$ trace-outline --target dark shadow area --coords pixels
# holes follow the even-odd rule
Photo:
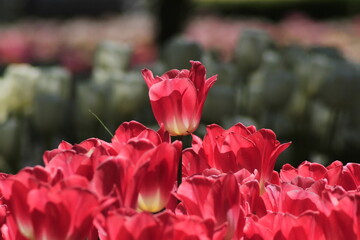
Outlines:
[[[97,16],[106,13],[113,13],[118,12],[122,10],[122,1],[116,0],[101,0],[101,5],[98,0],[58,0],[54,1],[50,0],[28,0],[25,6],[24,10],[25,14],[36,16],[45,17],[72,17],[81,15],[88,16]]]

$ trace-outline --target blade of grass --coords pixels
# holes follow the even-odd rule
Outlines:
[[[92,109],[88,109],[88,110],[100,123],[104,128],[111,136],[112,138],[114,136],[110,131],[105,125],[102,121],[95,113],[90,110]]]

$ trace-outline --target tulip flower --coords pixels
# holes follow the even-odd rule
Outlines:
[[[360,185],[360,179],[359,175],[360,169],[360,165],[356,163],[349,163],[344,166],[340,161],[335,161],[327,167],[317,163],[313,163],[305,161],[299,165],[298,168],[295,168],[289,164],[284,164],[280,172],[280,177],[282,181],[290,182],[295,178],[299,176],[305,177],[313,179],[316,181],[326,178],[329,186],[334,186],[338,185],[348,191],[358,189]]]
[[[79,175],[85,177],[89,180],[91,180],[93,175],[94,170],[102,159],[117,154],[110,144],[106,142],[96,138],[90,138],[78,144],[73,145],[64,141],[59,144],[58,148],[50,151],[46,151],[43,155],[43,159],[46,169],[55,174],[59,169],[60,169],[64,177],[69,177],[75,175]]]
[[[180,70],[174,69],[167,72],[160,76],[154,77],[152,72],[147,69],[142,70],[142,74],[145,81],[149,88],[149,95],[152,108],[155,117],[159,125],[163,124],[165,129],[173,136],[187,135],[195,131],[198,127],[202,113],[203,108],[208,92],[217,79],[217,74],[207,79],[206,78],[206,69],[199,61],[190,61],[192,65],[191,70]]]
[[[184,158],[185,168],[196,165],[199,170],[203,170],[206,164],[199,166],[201,161],[205,161],[210,168],[214,168],[226,173],[239,171],[244,168],[251,172],[258,171],[258,178],[260,185],[260,189],[263,194],[265,182],[273,180],[273,170],[278,156],[282,152],[290,145],[290,142],[282,144],[277,140],[274,132],[269,129],[261,129],[257,131],[254,125],[247,127],[239,123],[226,130],[215,124],[207,126],[207,132],[202,142],[200,138],[194,137],[193,145],[191,149],[185,151]],[[188,169],[187,172],[194,172]],[[190,159],[195,157],[199,159]]]
[[[123,147],[122,153],[115,157],[111,157],[99,165],[94,174],[92,185],[95,191],[101,199],[114,195],[114,193],[118,193],[119,202],[121,207],[126,207],[136,209],[140,211],[157,212],[163,209],[168,202],[176,180],[177,169],[179,156],[181,152],[181,142],[177,141],[171,143],[163,142],[157,146],[147,145],[147,142],[138,140],[137,142],[131,142]]]
[[[143,158],[148,158],[148,166],[144,175],[143,181],[140,188],[138,200],[138,208],[144,211],[157,212],[163,209],[168,202],[170,197],[170,193],[173,189],[177,174],[177,169],[179,157],[181,153],[181,142],[176,141],[172,144],[166,143],[161,143],[158,147],[144,155]]]
[[[124,145],[128,143],[142,140],[146,140],[149,144],[154,146],[158,145],[163,142],[170,142],[170,137],[168,133],[161,127],[157,132],[151,129],[146,127],[142,124],[138,122],[134,121],[125,122],[120,125],[116,131],[114,136],[111,141],[113,149],[118,153],[119,153]]]
[[[244,230],[245,239],[303,239],[307,240],[314,239],[325,239],[323,229],[321,228],[319,218],[317,212],[310,211],[305,213],[300,216],[295,216],[290,214],[282,213],[275,213],[271,212],[267,215],[256,222],[251,218],[247,218],[247,224]]]
[[[99,235],[101,240],[114,240],[118,239],[129,240],[154,239],[163,239],[162,236],[163,234],[161,230],[159,221],[156,220],[154,216],[149,213],[144,212],[136,214],[137,213],[130,210],[132,209],[120,209],[117,211],[110,211],[104,216],[99,215],[95,221],[95,225],[97,225],[97,228],[101,230]]]
[[[200,240],[208,240],[213,239],[211,240],[223,239],[224,231],[215,231],[214,226],[214,221],[211,219],[203,219],[197,216],[193,215],[187,216],[189,215],[176,215],[170,212],[171,211],[167,211],[162,214],[158,216],[165,228],[163,239],[170,239],[185,240],[189,239]]]
[[[182,203],[188,215],[196,215],[205,219],[212,219],[215,223],[215,229],[221,231],[222,227],[226,236],[220,239],[241,239],[242,231],[245,221],[243,207],[245,207],[243,200],[243,196],[239,189],[239,185],[234,175],[228,174],[215,179],[201,175],[197,175],[187,178],[180,186],[177,192],[177,196],[182,202]]]
[[[8,233],[12,236],[19,236],[19,239],[45,239],[62,240],[83,239],[88,235],[92,225],[93,216],[96,215],[99,204],[95,195],[88,190],[78,186],[75,187],[70,185],[70,181],[62,181],[52,186],[52,180],[50,175],[44,168],[38,167],[24,169],[16,175],[12,176],[1,182],[0,189],[3,194],[4,202],[8,207],[10,216],[9,214],[7,221]]]
[[[99,235],[101,240],[115,240],[119,239],[126,240],[133,240],[156,239],[163,240],[167,239],[186,240],[192,239],[197,240],[224,239],[222,238],[216,238],[217,232],[214,232],[214,222],[210,219],[204,220],[197,216],[176,215],[168,211],[158,214],[152,214],[145,212],[138,213],[125,208],[121,208],[115,211],[108,211],[105,215],[99,214],[95,220],[95,224],[99,230]]]

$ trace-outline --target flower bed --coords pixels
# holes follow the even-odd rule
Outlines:
[[[255,125],[248,126],[238,123],[226,130],[215,124],[207,126],[205,135],[202,139],[193,133],[199,124],[204,102],[211,86],[216,81],[217,75],[207,78],[205,67],[199,62],[192,61],[190,70],[171,70],[160,76],[154,76],[150,70],[143,70],[143,77],[149,88],[149,96],[153,112],[160,127],[156,132],[135,121],[125,122],[120,125],[110,142],[95,138],[88,139],[78,144],[71,144],[62,140],[57,149],[44,152],[43,156],[44,166],[26,167],[14,175],[1,174],[0,186],[1,194],[1,233],[3,239],[50,239],[54,240],[75,239],[132,239],[299,239],[356,239],[359,235],[359,164],[350,163],[345,166],[337,160],[327,167],[317,163],[303,162],[297,169],[286,163],[279,172],[273,170],[277,157],[289,147],[290,143],[280,143],[271,129],[256,129]],[[183,150],[181,139],[191,134],[192,146]]]
[[[360,35],[360,18],[357,16],[347,19],[336,19],[324,21],[315,20],[301,13],[296,13],[288,16],[277,23],[261,19],[251,18],[223,18],[211,15],[195,17],[190,22],[184,32],[184,35],[189,39],[199,43],[206,49],[214,49],[218,50],[223,58],[227,60],[231,59],[234,55],[234,51],[238,39],[244,30],[250,28],[261,29],[268,32],[278,43],[282,45],[297,44],[303,46],[311,46],[316,45],[321,46],[336,47],[349,59],[356,62],[360,62],[359,54],[360,50],[360,45],[357,40]]]
[[[133,48],[132,62],[138,64],[153,61],[156,55],[156,50],[154,38],[154,21],[151,16],[143,14],[128,15],[105,17],[100,19],[80,18],[66,21],[54,20],[29,19],[20,21],[13,24],[0,24],[0,64],[3,65],[14,63],[29,63],[39,65],[60,65],[65,67],[72,72],[77,74],[91,71],[93,55],[99,43],[106,39],[114,42],[131,45]]]
[[[140,64],[153,62],[157,56],[157,47],[155,41],[155,21],[151,16],[142,14],[134,14],[97,19],[79,18],[67,21],[51,20],[44,21],[40,19],[36,20],[27,19],[13,24],[0,24],[0,64],[25,63],[50,65],[51,64],[60,64],[75,73],[87,72],[91,69],[93,55],[97,45],[105,39],[120,43],[126,43],[134,46],[133,64]],[[223,59],[228,60],[232,59],[237,40],[244,29],[253,28],[265,30],[279,43],[285,45],[296,43],[303,46],[319,45],[336,47],[340,49],[349,60],[360,62],[359,56],[360,46],[357,40],[360,34],[359,21],[359,16],[345,19],[322,21],[317,21],[301,14],[294,14],[283,19],[277,24],[264,19],[222,18],[214,16],[193,15],[182,34],[187,39],[198,43],[207,50],[212,49],[219,51]],[[72,34],[68,34],[71,30]]]

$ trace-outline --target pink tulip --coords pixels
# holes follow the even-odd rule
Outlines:
[[[274,177],[273,170],[278,157],[291,143],[280,144],[276,137],[275,133],[269,129],[261,129],[257,131],[254,125],[247,127],[239,123],[226,130],[215,124],[207,126],[207,131],[203,141],[194,135],[192,148],[184,151],[184,166],[186,174],[195,174],[194,169],[203,170],[206,166],[217,169],[225,173],[234,173],[244,168],[252,173],[256,170],[258,173],[258,177],[261,192],[264,191],[265,182],[271,181]]]
[[[38,167],[33,168],[27,168],[1,182],[0,187],[3,194],[4,202],[8,207],[9,213],[6,224],[7,230],[2,229],[4,235],[11,239],[11,236],[19,236],[19,239],[39,239],[68,240],[83,239],[88,235],[92,225],[92,221],[97,212],[99,205],[98,201],[95,195],[88,190],[82,187],[87,184],[80,184],[81,181],[68,181],[62,180],[56,183],[49,173],[44,168]],[[81,176],[80,179],[87,180]]]
[[[147,69],[142,70],[142,74],[145,81],[149,88],[149,96],[153,112],[159,125],[163,124],[165,129],[173,136],[183,135],[187,135],[195,131],[198,127],[202,113],[203,108],[208,92],[217,79],[216,75],[206,79],[206,69],[199,61],[190,61],[192,65],[190,71],[185,69],[181,70],[174,69],[167,72],[161,76],[154,77],[152,72]]]

